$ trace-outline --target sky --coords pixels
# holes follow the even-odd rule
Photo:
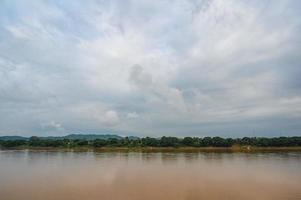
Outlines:
[[[254,136],[301,136],[301,1],[297,0],[211,0],[89,0],[85,1],[77,0],[0,0],[0,135],[16,135],[31,136],[64,135],[73,133],[94,134],[115,133],[120,135],[153,136],[216,136],[231,137]]]

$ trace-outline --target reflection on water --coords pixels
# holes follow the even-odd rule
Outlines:
[[[114,200],[169,199],[179,200],[210,199],[227,199],[231,200],[240,199],[254,200],[279,199],[301,199],[301,153],[217,153],[191,152],[187,153],[175,152],[157,152],[153,153],[131,152],[63,152],[19,151],[0,151],[0,200],[7,200],[51,200],[77,200],[85,199],[89,200],[110,199]]]

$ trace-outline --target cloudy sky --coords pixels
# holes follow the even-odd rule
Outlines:
[[[117,133],[123,135],[154,136],[168,135],[181,136],[264,136],[301,135],[301,0],[291,0],[226,1],[218,0],[110,0],[67,0],[61,1],[45,0],[0,0],[0,135],[63,135],[71,133]]]

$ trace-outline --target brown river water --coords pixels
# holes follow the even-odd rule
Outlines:
[[[0,151],[0,200],[7,200],[129,200],[197,200],[201,199],[210,200],[221,200],[225,199],[234,200],[286,200],[296,200],[301,199],[301,153],[295,152],[271,153],[246,153],[180,152],[156,152],[152,153],[132,152],[73,152],[29,151]]]

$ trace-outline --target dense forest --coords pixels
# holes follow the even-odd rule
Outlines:
[[[148,137],[142,138],[129,138],[127,137],[119,139],[116,138],[104,139],[87,140],[83,139],[49,139],[41,138],[34,136],[26,140],[0,140],[0,147],[3,148],[28,147],[61,147],[65,148],[88,147],[100,148],[103,147],[171,147],[222,147],[243,146],[266,147],[301,147],[301,137],[278,137],[272,138],[256,137],[232,138],[210,137],[199,138],[197,137],[184,137],[186,138],[168,137],[164,136],[160,138],[152,138]]]

